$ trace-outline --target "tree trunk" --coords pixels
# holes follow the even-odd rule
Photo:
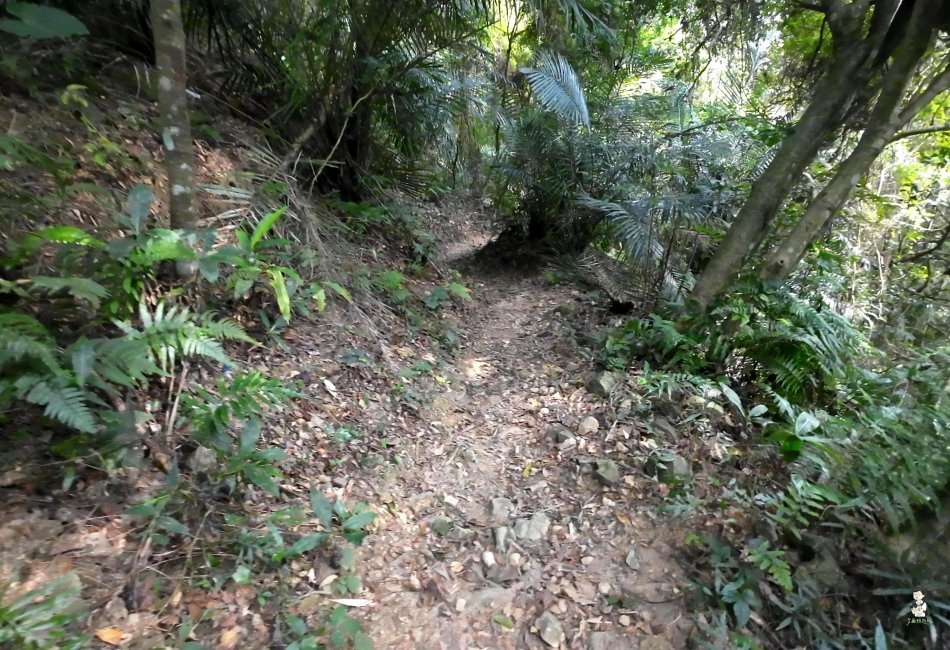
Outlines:
[[[182,20],[180,0],[151,0],[151,19],[156,51],[156,66],[158,77],[158,105],[161,123],[169,190],[168,202],[171,229],[193,229],[197,219],[195,201],[194,158],[186,90],[186,60],[185,38]]]
[[[944,91],[950,81],[950,74],[947,67],[937,75],[901,110],[900,106],[921,60],[933,43],[934,33],[928,23],[927,2],[920,0],[909,25],[907,36],[897,51],[892,65],[885,74],[880,96],[869,117],[867,126],[854,150],[838,168],[833,178],[809,206],[803,216],[785,237],[773,250],[760,272],[760,279],[770,283],[782,282],[788,277],[801,260],[807,248],[832,216],[840,210],[850,197],[860,180],[894,137],[898,130],[908,123],[940,93]]]
[[[753,185],[749,195],[729,229],[715,254],[702,272],[689,297],[690,308],[698,312],[704,312],[716,297],[726,289],[740,271],[748,255],[763,242],[772,219],[806,168],[814,159],[826,139],[840,126],[840,122],[864,84],[858,74],[866,53],[864,47],[858,46],[839,51],[830,64],[830,70],[816,86],[813,99],[797,124],[793,133],[787,137],[773,159]]]

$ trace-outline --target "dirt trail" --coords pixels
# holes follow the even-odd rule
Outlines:
[[[420,413],[422,425],[403,465],[377,471],[370,482],[390,508],[379,517],[377,533],[367,538],[361,553],[364,581],[375,602],[361,613],[377,648],[461,649],[478,648],[685,648],[689,625],[684,603],[683,574],[674,561],[666,521],[656,516],[644,494],[650,491],[649,480],[623,464],[624,453],[636,448],[637,427],[609,420],[611,410],[584,389],[582,357],[563,329],[557,307],[575,301],[577,293],[565,286],[552,286],[540,278],[480,270],[469,264],[463,272],[476,300],[460,327],[461,352],[447,373],[447,388],[430,398]],[[600,458],[616,457],[621,472],[615,477],[595,477]]]
[[[302,324],[285,333],[286,350],[253,349],[245,363],[303,383],[308,395],[269,417],[266,441],[288,453],[281,484],[286,503],[248,489],[242,504],[252,522],[288,505],[307,507],[311,487],[345,501],[370,503],[379,514],[356,563],[365,588],[349,595],[371,602],[351,609],[379,649],[534,649],[555,647],[600,650],[685,648],[689,629],[682,572],[673,558],[678,539],[670,520],[655,511],[663,488],[638,469],[651,443],[643,423],[616,417],[617,408],[583,389],[590,366],[572,339],[562,314],[588,310],[577,290],[520,273],[484,268],[457,260],[474,300],[459,311],[445,310],[458,332],[458,353],[442,365],[425,337],[408,338],[397,327],[379,337],[358,323]],[[294,591],[273,603],[304,615],[318,627],[331,591],[322,588],[339,572],[326,552],[293,561],[293,574],[255,570],[250,585],[226,581],[217,590],[193,584],[193,566],[169,546],[172,559],[157,584],[148,547],[124,511],[166,483],[161,467],[122,471],[125,482],[85,479],[70,492],[38,493],[28,487],[41,460],[36,447],[24,447],[22,463],[0,474],[0,585],[15,575],[28,575],[24,590],[68,573],[96,640],[90,647],[154,648],[169,645],[184,620],[208,619],[193,631],[209,648],[278,648],[282,643],[273,604],[265,611],[261,593]],[[409,384],[414,400],[393,399],[403,366],[429,358],[427,375]],[[459,256],[469,253],[485,241],[463,237],[448,249]],[[378,349],[399,363],[373,365],[360,347]],[[220,550],[212,540],[195,554]]]

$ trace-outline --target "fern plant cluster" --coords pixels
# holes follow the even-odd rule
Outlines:
[[[228,341],[254,343],[235,320],[173,304],[176,288],[162,295],[145,293],[148,285],[159,282],[162,263],[199,260],[206,274],[227,258],[209,247],[214,239],[209,236],[146,226],[153,194],[140,185],[130,192],[126,212],[115,219],[123,231],[118,238],[104,239],[73,226],[54,226],[27,235],[5,261],[5,267],[21,277],[0,281],[0,293],[8,298],[0,309],[0,409],[9,410],[18,402],[40,407],[48,419],[84,436],[92,445],[103,444],[116,427],[115,408],[129,397],[147,388],[155,379],[171,377],[186,360],[203,359],[219,366],[234,365],[223,345]],[[51,317],[52,308],[58,306],[59,318]]]
[[[755,506],[774,531],[773,543],[805,538],[809,531],[835,529],[841,540],[855,540],[861,547],[911,526],[920,515],[938,509],[950,475],[950,403],[946,390],[950,376],[945,347],[909,354],[903,363],[887,365],[849,321],[819,303],[784,292],[768,291],[751,286],[719,304],[700,328],[695,321],[675,322],[659,315],[632,320],[608,339],[604,361],[622,369],[635,358],[664,369],[682,387],[694,381],[722,381],[739,392],[722,390],[736,408],[751,444],[775,448],[787,461],[772,490],[754,487]],[[783,642],[843,647],[835,637],[837,621],[812,605],[823,589],[798,573],[792,575],[793,588],[778,592],[761,582],[747,584],[749,573],[741,564],[722,564],[713,552],[702,561],[715,564],[719,582],[704,587],[716,608],[728,611],[723,621],[706,623],[706,635],[738,643],[734,630],[745,628],[749,608],[772,611],[764,618],[784,621],[779,631]],[[876,575],[908,575],[884,556],[875,556]],[[882,597],[911,594],[911,583],[899,589],[880,587]],[[784,572],[779,556],[761,556],[762,565]],[[884,633],[879,623],[868,621],[864,633]],[[748,592],[725,588],[739,579]],[[950,623],[939,611],[933,620],[943,626]],[[866,639],[856,630],[850,640],[857,642]]]

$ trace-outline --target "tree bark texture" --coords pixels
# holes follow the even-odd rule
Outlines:
[[[786,280],[825,225],[845,204],[860,181],[896,134],[938,95],[945,90],[950,82],[950,74],[946,66],[925,85],[924,89],[911,99],[902,110],[901,106],[920,63],[933,43],[935,35],[929,23],[930,11],[940,4],[940,0],[918,0],[904,39],[896,51],[893,63],[884,75],[880,95],[869,117],[867,126],[852,152],[838,167],[833,177],[807,208],[803,216],[773,250],[758,274],[764,282],[775,283]]]
[[[716,253],[704,269],[689,297],[693,309],[701,312],[706,310],[715,298],[725,290],[738,274],[750,253],[761,244],[768,231],[768,227],[784,201],[807,167],[814,159],[824,142],[838,128],[841,119],[862,86],[856,77],[860,64],[859,57],[849,51],[834,57],[830,71],[816,86],[814,98],[805,111],[791,135],[787,137],[770,163],[753,185],[749,195],[727,232]]]
[[[190,126],[186,85],[186,50],[180,0],[151,0],[151,19],[156,51],[156,66],[158,78],[158,102],[169,189],[168,203],[171,229],[192,229],[196,222],[194,153]]]
[[[874,82],[891,52],[895,52],[895,67],[922,46],[908,38],[909,33],[919,36],[921,19],[930,27],[922,34],[926,45],[935,29],[933,18],[942,9],[944,0],[918,0],[908,25],[904,23],[907,12],[899,13],[908,0],[851,0],[826,0],[821,3],[834,40],[834,51],[826,74],[816,85],[812,99],[792,133],[783,143],[764,173],[754,183],[749,195],[726,234],[715,255],[700,275],[687,303],[694,311],[703,312],[733,281],[745,264],[749,254],[761,245],[768,233],[768,227],[790,192],[829,136],[842,126],[849,113],[872,102],[884,83],[910,79],[899,75],[884,74],[882,81]],[[830,205],[832,211],[839,205],[842,188],[846,188],[845,201],[856,182],[851,172],[820,198],[821,205]],[[872,133],[846,171],[852,171],[874,151],[875,134],[880,130],[880,124],[869,124]],[[906,89],[906,83],[896,88],[898,103]],[[875,110],[871,120],[880,119],[885,104],[880,112]]]

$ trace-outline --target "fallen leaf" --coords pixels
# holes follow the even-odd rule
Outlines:
[[[219,648],[223,648],[229,650],[237,646],[241,628],[236,626],[227,629],[220,635],[218,645]]]
[[[95,636],[100,640],[107,644],[114,646],[120,645],[123,637],[123,631],[118,627],[113,626],[111,627],[101,628],[95,632]]]
[[[369,599],[327,599],[332,602],[349,607],[364,607],[372,604],[374,602]]]

